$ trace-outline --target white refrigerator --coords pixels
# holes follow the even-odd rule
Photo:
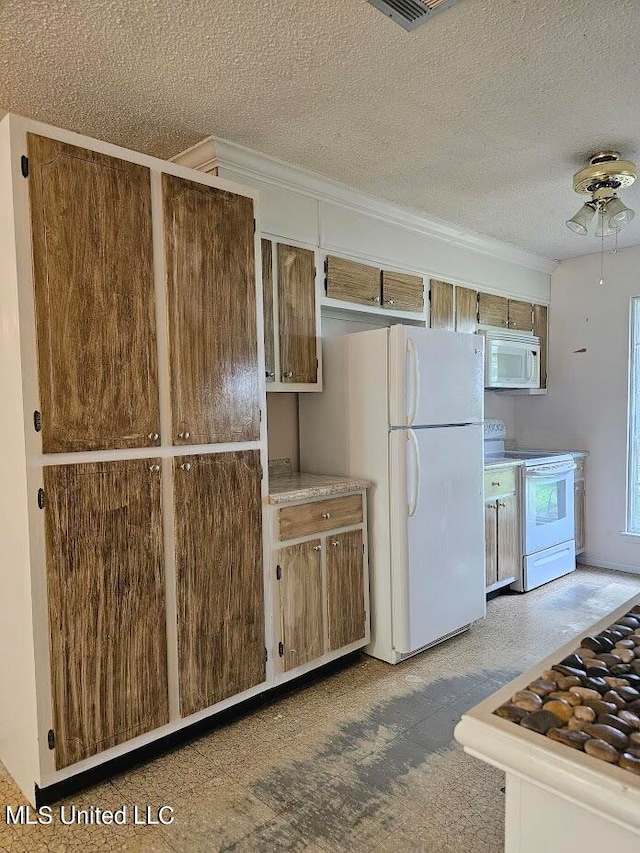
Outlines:
[[[483,477],[483,340],[480,336],[400,325],[323,339],[323,394],[299,396],[301,471],[370,478],[374,485],[369,489],[368,506],[372,639],[365,652],[393,664],[464,630],[485,615],[485,563]]]

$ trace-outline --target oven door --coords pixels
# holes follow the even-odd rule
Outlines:
[[[540,368],[539,345],[517,341],[512,341],[489,337],[485,360],[485,388],[538,388],[540,383]]]
[[[567,462],[549,463],[525,468],[523,472],[524,478],[524,503],[523,548],[525,556],[574,539],[574,476],[575,464],[572,460]]]

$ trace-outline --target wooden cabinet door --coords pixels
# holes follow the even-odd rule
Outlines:
[[[518,575],[520,556],[520,537],[518,505],[518,498],[516,494],[498,499],[498,545],[497,578],[499,582]]]
[[[261,239],[262,270],[263,304],[265,361],[266,383],[274,382],[276,374],[275,349],[274,313],[273,296],[273,243],[267,239]]]
[[[33,262],[43,446],[44,453],[144,447],[157,443],[154,434],[159,433],[159,412],[150,183],[150,169],[115,158],[28,133]]]
[[[255,279],[253,201],[249,198],[163,173],[164,242],[168,297],[172,424],[173,442],[179,444],[204,444],[255,440],[259,438],[260,404]]]
[[[510,329],[532,332],[533,328],[533,307],[531,303],[508,299],[508,324]]]
[[[319,657],[324,653],[323,595],[321,551],[321,543],[319,539],[310,541],[280,549],[278,553],[278,564],[281,629],[281,652],[284,670],[288,671]]]
[[[534,335],[540,339],[540,388],[547,388],[547,372],[548,350],[548,315],[547,307],[543,305],[534,304],[533,309],[533,317],[534,321],[533,330]]]
[[[174,458],[175,535],[178,624],[178,653],[181,715],[185,717],[263,682],[265,678],[265,640],[260,457],[258,451],[257,450]]]
[[[326,295],[331,298],[373,306],[380,305],[381,289],[381,270],[375,267],[333,256],[328,256],[326,260]]]
[[[364,638],[366,625],[364,589],[363,538],[362,530],[358,530],[331,536],[327,539],[327,582],[329,651],[336,650]]]
[[[430,328],[454,331],[455,327],[454,316],[454,290],[453,285],[447,282],[435,280],[431,280],[430,285]]]
[[[485,556],[486,586],[488,587],[496,583],[498,578],[497,559],[498,561],[497,542],[497,501],[494,500],[485,504]]]
[[[280,378],[282,382],[293,383],[316,384],[318,366],[316,329],[315,258],[314,251],[278,243],[277,251],[280,352]]]
[[[392,310],[419,312],[424,312],[424,282],[422,277],[413,275],[382,270],[382,306]]]
[[[462,287],[456,285],[455,294],[456,305],[455,312],[455,331],[462,333],[475,333],[477,329],[478,295],[477,291]]]
[[[62,768],[168,723],[167,658],[160,459],[147,459],[44,467],[46,552],[53,715],[56,769]]]
[[[575,533],[575,545],[576,553],[580,553],[584,550],[585,544],[584,540],[585,530],[585,480],[576,480],[574,487],[574,511]]]
[[[508,298],[480,292],[478,300],[478,316],[479,324],[497,327],[508,327]]]

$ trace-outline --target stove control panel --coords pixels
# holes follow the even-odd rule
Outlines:
[[[485,440],[500,440],[504,441],[506,437],[506,427],[504,421],[497,419],[486,419],[484,422],[484,436]]]

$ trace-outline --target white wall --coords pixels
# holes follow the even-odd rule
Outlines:
[[[515,403],[515,423],[519,445],[556,449],[583,449],[588,450],[586,490],[586,551],[582,561],[615,568],[626,568],[640,572],[640,540],[623,535],[625,525],[627,410],[630,298],[640,295],[640,246],[605,255],[605,286],[599,286],[600,255],[591,255],[563,261],[552,276],[549,338],[548,396],[544,397],[517,397]]]

